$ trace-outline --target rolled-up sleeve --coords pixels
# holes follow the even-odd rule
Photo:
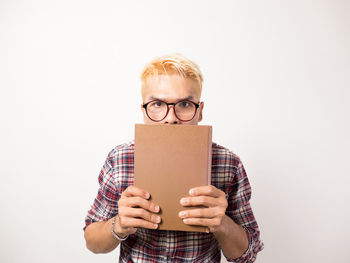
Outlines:
[[[102,168],[98,177],[99,187],[97,195],[85,219],[85,226],[83,229],[85,230],[87,226],[94,222],[105,221],[109,219],[118,213],[118,202],[120,195],[120,191],[117,191],[116,186],[115,170],[111,164],[111,160],[113,151],[111,151],[108,156]]]
[[[242,226],[247,234],[249,244],[248,248],[244,254],[240,258],[233,259],[226,257],[227,261],[231,262],[242,263],[250,263],[256,261],[257,253],[263,249],[264,245],[260,239],[260,233],[259,228],[250,205],[251,191],[251,187],[243,165],[239,158],[236,156],[237,161],[233,167],[233,173],[234,175],[231,179],[232,191],[227,195],[228,203],[228,207],[225,213],[231,218],[238,224]]]

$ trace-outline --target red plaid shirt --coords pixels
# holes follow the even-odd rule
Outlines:
[[[221,255],[219,244],[212,233],[153,230],[139,228],[135,234],[130,235],[126,241],[121,242],[120,255],[120,262],[211,262],[220,262]],[[254,262],[259,251],[263,249],[263,244],[260,240],[258,226],[253,214],[249,201],[251,196],[251,188],[244,168],[239,158],[227,149],[214,143],[212,147],[212,175],[211,184],[225,192],[228,203],[226,214],[238,224],[242,225],[249,236],[249,246],[246,252],[238,259],[226,259],[231,262]],[[130,142],[116,147],[110,152],[98,178],[100,186],[97,196],[85,220],[85,228],[90,224],[97,221],[105,221],[118,214],[118,207],[117,203],[122,193],[126,188],[134,183],[134,143]]]

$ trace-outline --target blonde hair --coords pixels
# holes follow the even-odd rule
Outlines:
[[[201,96],[203,77],[201,72],[197,64],[180,54],[171,54],[160,57],[154,59],[146,65],[141,74],[142,88],[142,95],[143,97],[144,89],[147,78],[154,76],[176,74],[182,76],[183,78],[187,78],[191,79],[197,83],[197,89],[199,97]]]

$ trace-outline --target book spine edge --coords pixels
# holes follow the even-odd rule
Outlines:
[[[209,143],[208,152],[208,159],[207,166],[208,164],[207,177],[207,181],[208,185],[211,185],[211,174],[212,158],[212,127],[210,127],[208,134],[208,145]]]

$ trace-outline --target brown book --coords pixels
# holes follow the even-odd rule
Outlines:
[[[211,174],[212,146],[212,126],[156,124],[152,125],[140,124],[135,124],[135,153],[134,180],[135,186],[139,187],[147,191],[151,194],[151,200],[155,203],[159,205],[161,209],[160,214],[162,221],[159,225],[159,230],[167,230],[190,231],[205,232],[208,228],[200,226],[192,226],[184,224],[178,213],[183,210],[190,209],[183,207],[180,203],[180,199],[189,195],[189,191],[191,188],[210,184]]]

